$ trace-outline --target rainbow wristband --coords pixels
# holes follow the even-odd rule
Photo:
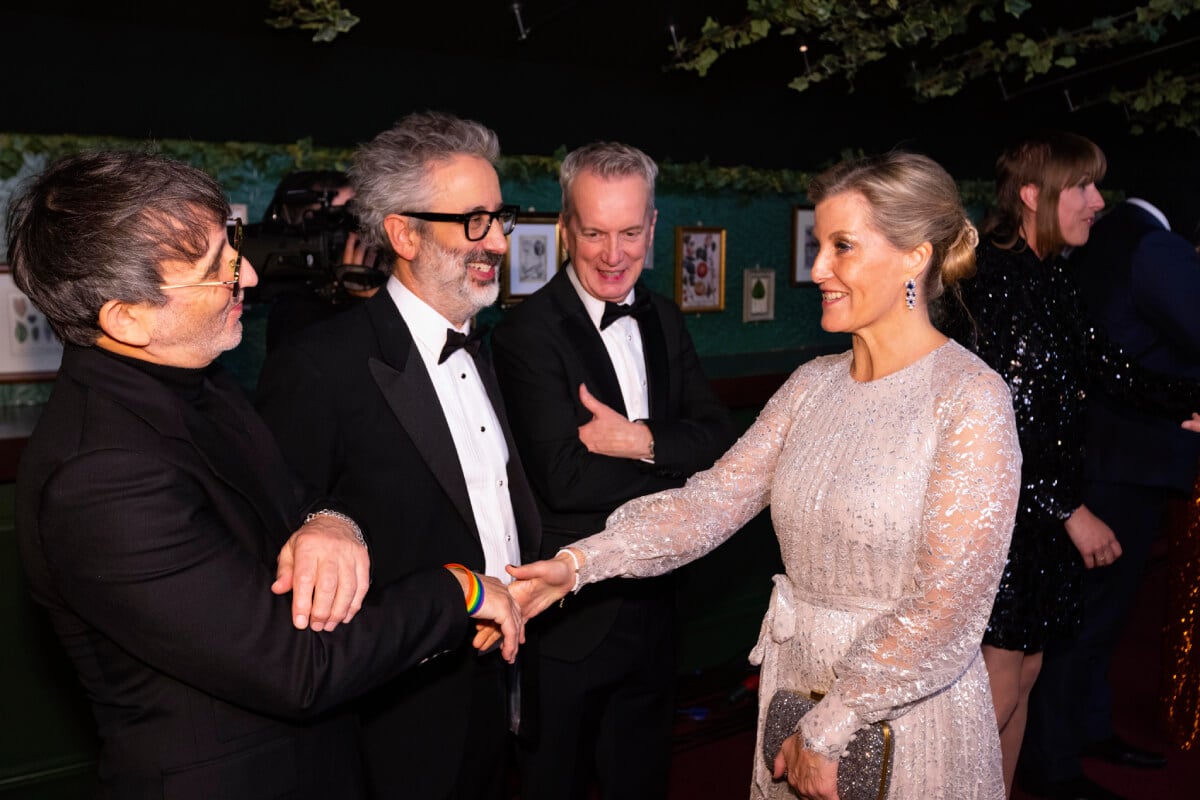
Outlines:
[[[466,600],[467,612],[468,616],[473,616],[481,609],[485,596],[485,592],[481,581],[476,573],[463,565],[456,563],[450,563],[443,565],[448,569],[457,569],[462,571],[468,575],[470,580],[470,586]]]

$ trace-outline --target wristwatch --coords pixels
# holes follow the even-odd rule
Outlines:
[[[651,430],[650,432],[651,437],[649,445],[649,455],[642,460],[653,462],[655,458],[655,443],[653,433]],[[649,431],[648,419],[639,419],[634,422],[647,427]]]

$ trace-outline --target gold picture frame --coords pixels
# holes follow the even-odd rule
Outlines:
[[[812,268],[816,258],[818,244],[812,232],[815,221],[815,211],[812,207],[795,206],[793,210],[792,255],[791,286],[813,286]]]
[[[519,214],[517,223],[509,237],[509,247],[501,267],[501,302],[505,305],[511,305],[534,293],[548,282],[562,265],[562,235],[558,212]]]
[[[0,264],[0,315],[5,333],[0,344],[0,383],[51,381],[56,377],[63,354],[63,346],[54,333],[45,317],[15,285],[8,265]]]
[[[681,226],[675,228],[676,235],[675,300],[684,312],[706,312],[723,311],[725,302],[725,276],[726,232],[725,228]]]

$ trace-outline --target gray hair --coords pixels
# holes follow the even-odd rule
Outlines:
[[[650,157],[636,147],[616,142],[596,142],[576,149],[567,155],[560,168],[560,183],[562,190],[562,213],[564,220],[569,222],[574,210],[571,204],[571,189],[576,178],[586,171],[605,179],[619,177],[636,176],[642,178],[647,188],[647,214],[654,208],[655,192],[655,181],[659,169]]]
[[[418,112],[406,116],[390,129],[379,134],[370,142],[360,146],[348,171],[355,194],[354,203],[363,242],[391,258],[396,258],[384,227],[385,217],[405,211],[426,211],[432,195],[428,182],[428,170],[433,165],[463,155],[479,157],[495,165],[500,153],[498,138],[494,132],[480,123],[462,119],[443,112]],[[419,230],[423,224],[413,219],[412,226]]]
[[[103,332],[99,324],[99,311],[108,300],[163,305],[167,297],[160,291],[162,262],[173,260],[195,262],[208,252],[212,227],[226,223],[230,205],[215,180],[194,167],[157,155],[141,152],[89,152],[57,160],[16,195],[7,213],[8,245],[14,282],[44,314],[60,340],[82,346],[92,346]]]

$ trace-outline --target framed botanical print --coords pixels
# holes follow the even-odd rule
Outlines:
[[[722,311],[724,307],[726,230],[722,228],[700,227],[676,227],[676,301],[684,312]]]

